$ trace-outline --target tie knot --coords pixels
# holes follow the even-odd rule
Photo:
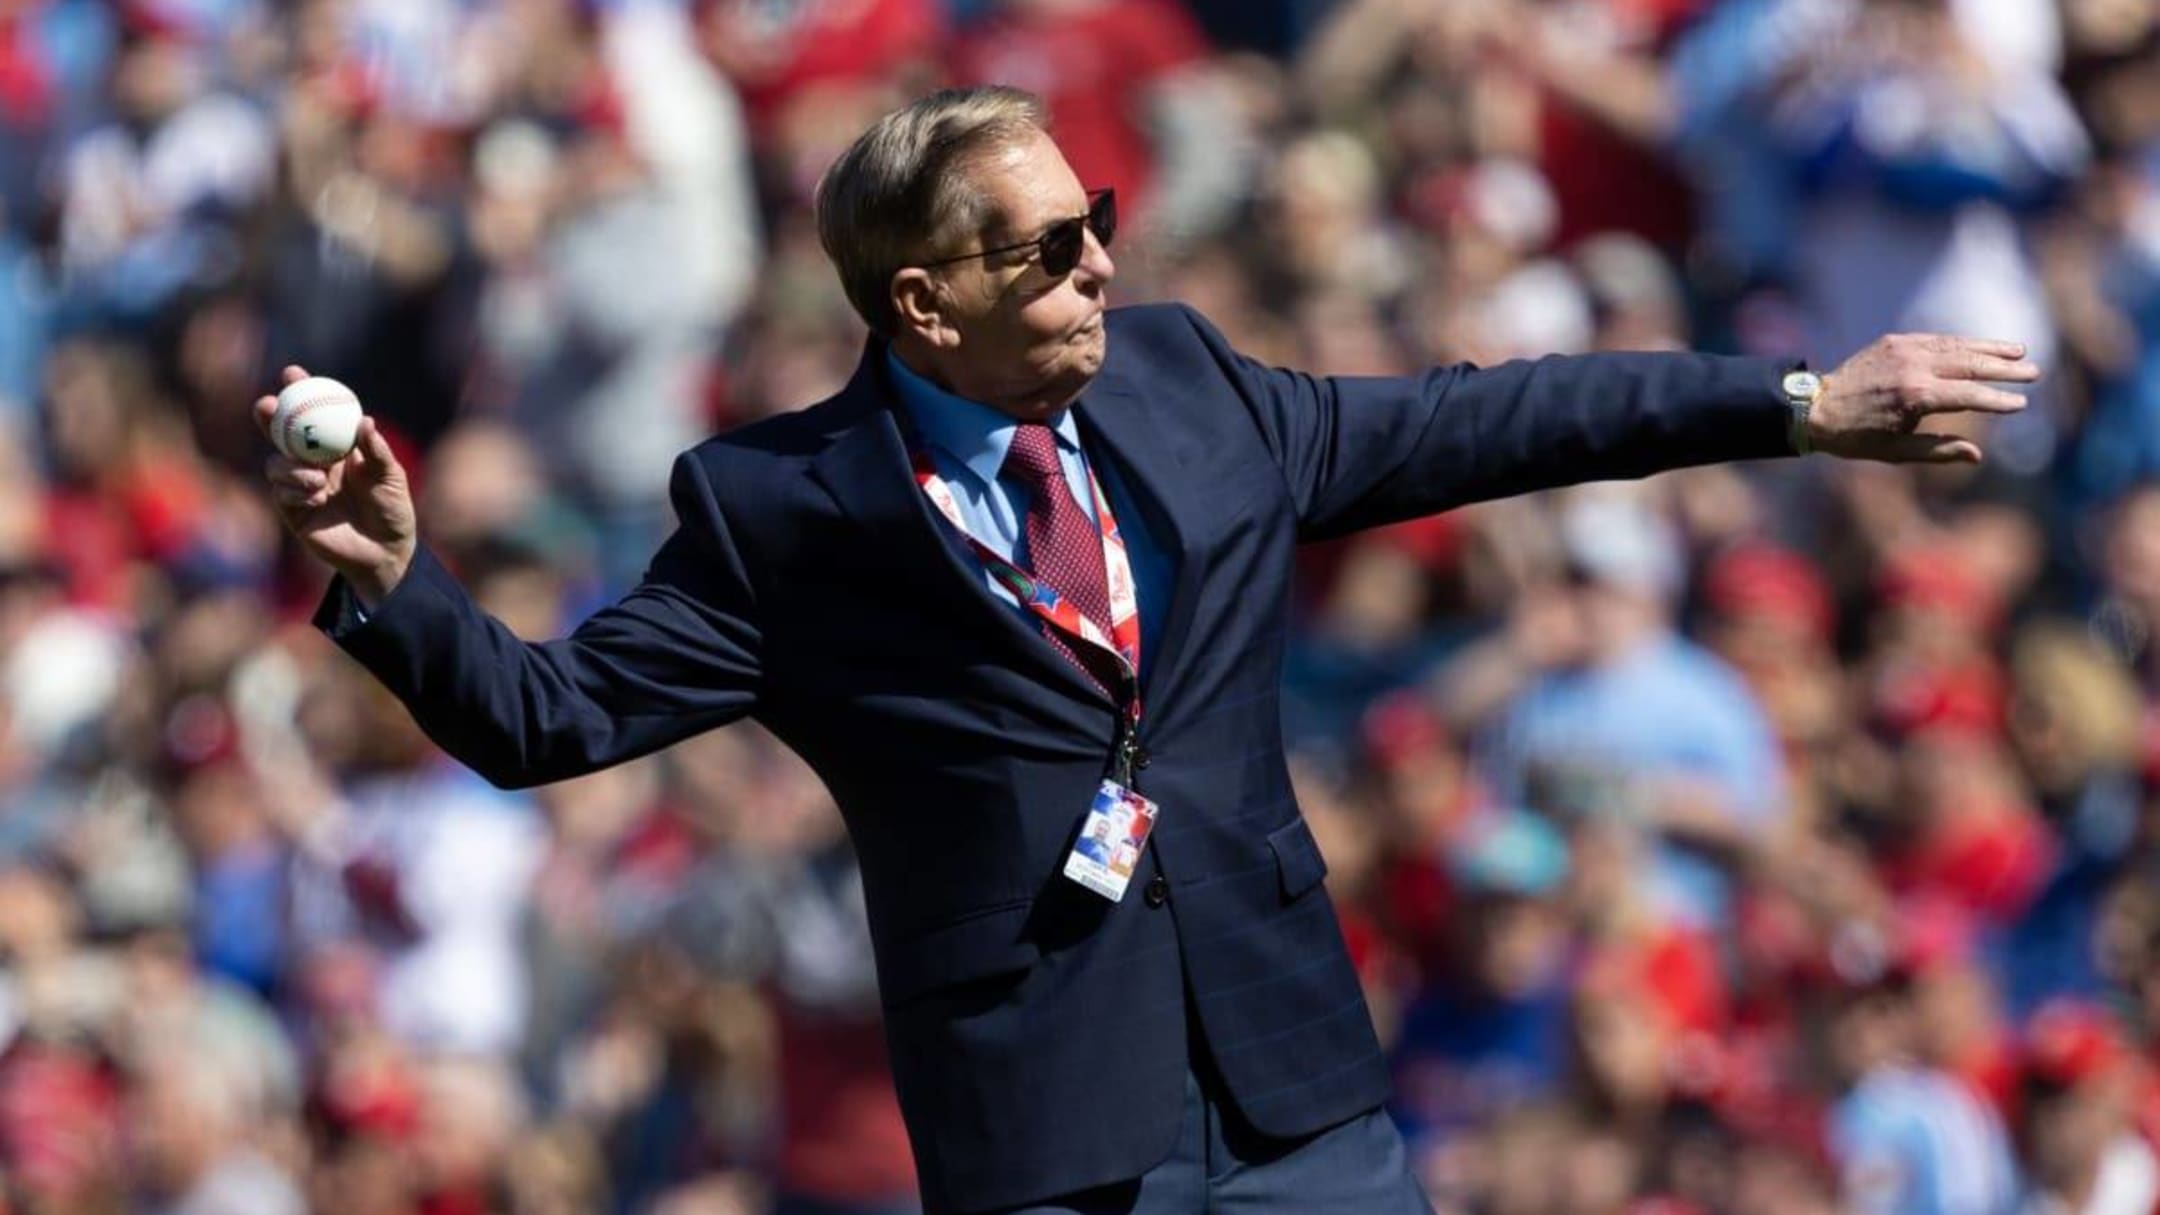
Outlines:
[[[1008,452],[1006,468],[1032,492],[1038,492],[1045,486],[1061,481],[1063,474],[1057,450],[1056,438],[1050,427],[1041,423],[1020,423],[1017,427]]]

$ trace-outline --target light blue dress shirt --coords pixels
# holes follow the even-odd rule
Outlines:
[[[951,490],[967,533],[1022,569],[1028,568],[1025,534],[1028,494],[1022,486],[999,476],[1019,424],[1012,416],[946,391],[917,374],[888,352],[886,358],[895,390],[929,452],[935,469]],[[1148,670],[1172,585],[1172,567],[1167,553],[1150,535],[1139,508],[1111,467],[1098,472],[1131,561],[1142,628],[1142,670]],[[1092,521],[1096,506],[1088,479],[1089,464],[1073,413],[1068,409],[1053,424],[1061,466],[1069,487]],[[966,559],[980,570],[989,591],[1018,611],[1027,612],[969,550]]]

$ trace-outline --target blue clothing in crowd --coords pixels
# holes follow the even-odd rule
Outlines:
[[[1560,813],[1630,813],[1639,793],[1654,795],[1657,778],[1678,776],[1705,780],[1723,793],[1723,805],[1743,830],[1759,829],[1772,821],[1783,805],[1783,765],[1769,724],[1738,674],[1698,646],[1670,634],[1642,644],[1617,662],[1551,672],[1524,690],[1480,753],[1500,801]],[[1730,880],[1711,858],[1661,838],[1652,847],[1650,886],[1659,905],[1685,922],[1703,927],[1720,923],[1730,896]]]
[[[1433,986],[1406,1010],[1392,1061],[1395,1083],[1389,1111],[1414,1149],[1427,1149],[1453,1135],[1486,1125],[1512,1108],[1554,1092],[1564,1080],[1568,1066],[1569,988],[1557,977],[1515,998],[1467,998],[1457,989]]]
[[[1864,1077],[1830,1112],[1829,1145],[1842,1176],[1849,1207],[1859,1215],[2011,1215],[2019,1196],[2016,1168],[2005,1131],[1996,1116],[1963,1084],[1941,1073],[1917,1068],[1882,1068]]]

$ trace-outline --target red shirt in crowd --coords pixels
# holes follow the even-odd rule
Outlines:
[[[765,131],[787,101],[812,85],[854,83],[885,78],[898,63],[932,58],[946,31],[942,11],[936,0],[700,0],[698,12],[706,46],[739,90],[753,131]]]
[[[2046,828],[2024,807],[1978,808],[1942,823],[1912,848],[1885,860],[1882,870],[1892,889],[1903,896],[1946,898],[1963,911],[2000,925],[2012,922],[2025,912],[2052,870],[2056,851]]]
[[[1539,167],[1553,187],[1559,206],[1559,227],[1554,240],[1562,247],[1594,233],[1616,230],[1631,232],[1670,250],[1681,247],[1693,230],[1693,195],[1668,160],[1548,90],[1541,93],[1538,123]],[[1705,5],[1699,0],[1609,0],[1604,6],[1613,50],[1634,53],[1662,52]]]
[[[780,1076],[783,1101],[778,1172],[782,1189],[791,1194],[837,1204],[886,1204],[911,1197],[917,1191],[912,1154],[892,1082],[883,1031],[875,1016],[834,1016],[805,1011],[779,995],[775,1001],[780,1039]]]
[[[1010,85],[1031,91],[1046,100],[1058,144],[1082,183],[1089,188],[1114,187],[1121,192],[1121,209],[1134,212],[1127,199],[1144,206],[1153,166],[1144,104],[1149,88],[1208,52],[1205,36],[1188,12],[1170,0],[1097,0],[1056,11],[1042,11],[1029,4],[1010,4],[961,39],[950,61],[960,83]]]

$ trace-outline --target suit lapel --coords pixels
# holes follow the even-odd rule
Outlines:
[[[1143,700],[1151,705],[1182,654],[1195,612],[1199,563],[1195,558],[1192,539],[1168,495],[1170,488],[1188,484],[1186,452],[1167,440],[1165,431],[1148,426],[1139,394],[1122,379],[1105,373],[1081,399],[1079,415],[1084,435],[1091,433],[1099,441],[1095,448],[1112,461],[1122,483],[1144,515],[1150,538],[1162,545],[1173,563],[1172,591],[1158,637],[1143,639],[1154,653],[1144,656]]]
[[[945,520],[936,515],[913,476],[883,364],[884,346],[873,339],[849,385],[835,401],[834,436],[812,463],[811,472],[851,521],[862,529],[878,557],[871,565],[890,568],[909,581],[892,592],[933,597],[972,628],[1011,652],[1016,661],[1045,681],[1110,707],[1110,698],[1041,636],[1038,627],[989,590],[980,571]]]

